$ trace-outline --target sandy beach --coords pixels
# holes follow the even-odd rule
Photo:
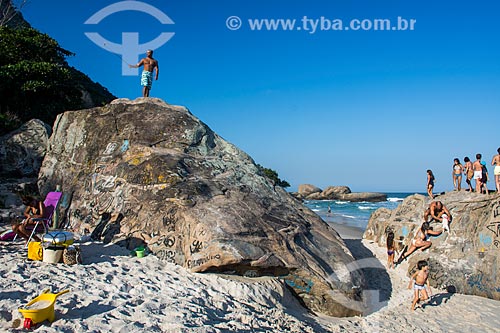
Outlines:
[[[193,274],[181,267],[162,261],[151,255],[141,258],[131,257],[129,251],[115,245],[89,242],[81,244],[83,264],[72,266],[29,261],[22,243],[0,245],[0,331],[13,332],[24,331],[22,323],[23,318],[18,309],[49,287],[53,293],[69,288],[70,292],[58,298],[55,305],[56,319],[52,324],[46,321],[36,326],[35,331],[40,332],[404,332],[497,332],[500,325],[500,302],[479,297],[448,293],[444,290],[433,290],[434,295],[428,305],[413,312],[409,309],[413,291],[407,290],[406,263],[394,270],[386,271],[385,266],[386,255],[384,249],[359,238],[361,231],[344,226],[335,227],[361,264],[369,281],[370,294],[381,298],[372,297],[372,307],[364,317],[334,318],[308,313],[288,291],[282,280],[275,278],[249,278],[208,274]]]

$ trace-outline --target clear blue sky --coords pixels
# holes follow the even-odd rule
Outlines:
[[[299,184],[311,183],[323,188],[329,185],[348,185],[354,191],[425,191],[426,169],[432,169],[436,176],[436,191],[452,190],[451,168],[454,157],[473,156],[480,151],[489,164],[500,143],[500,27],[498,20],[500,5],[497,1],[363,0],[220,0],[141,1],[155,7],[168,16],[175,24],[162,24],[158,19],[139,11],[121,11],[108,16],[95,25],[84,24],[95,12],[120,1],[98,0],[32,0],[21,12],[34,27],[58,40],[62,47],[76,53],[68,62],[106,87],[118,97],[135,98],[142,94],[138,76],[123,76],[120,56],[107,51],[90,41],[84,32],[96,32],[111,42],[121,43],[123,32],[139,32],[139,43],[149,42],[165,31],[175,34],[167,43],[156,49],[154,55],[160,64],[160,79],[154,82],[151,96],[161,98],[171,104],[184,105],[220,135],[250,154],[256,162],[274,169],[296,189]],[[345,26],[353,19],[390,19],[393,25],[399,17],[416,20],[414,31],[310,31],[251,31],[248,19],[296,19],[298,26],[304,16],[313,19],[342,19]],[[239,30],[229,30],[226,25],[227,18],[234,15],[241,18],[243,24]]]

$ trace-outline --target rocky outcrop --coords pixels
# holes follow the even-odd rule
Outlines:
[[[0,137],[0,177],[28,177],[37,176],[43,160],[48,143],[48,139],[51,131],[50,127],[41,121],[35,119],[28,122],[15,131]]]
[[[350,188],[347,186],[329,186],[321,192],[321,197],[325,198],[329,198],[333,199],[339,196],[347,194],[350,194],[351,192]]]
[[[133,101],[121,99],[101,108],[69,112],[58,116],[39,178],[40,192],[45,193],[61,184],[67,212],[61,214],[78,231],[92,231],[93,238],[133,247],[143,242],[161,259],[181,265],[195,272],[223,272],[251,276],[268,275],[281,276],[310,309],[334,316],[352,315],[358,313],[335,296],[342,295],[348,300],[357,299],[362,278],[358,271],[349,273],[347,266],[354,260],[340,237],[316,215],[260,173],[259,169],[248,155],[220,137],[183,107],[169,105],[158,99],[142,98]]]
[[[306,197],[312,194],[316,193],[320,193],[322,190],[319,188],[313,185],[309,184],[300,184],[298,188],[298,194],[302,196]]]
[[[355,202],[377,202],[386,201],[387,199],[387,195],[383,193],[369,192],[358,192],[354,193],[349,193],[341,195],[335,198],[337,200]]]
[[[313,185],[307,184],[303,184],[299,186],[298,192],[291,194],[295,197],[302,200],[335,200],[355,202],[378,202],[387,200],[387,195],[383,193],[367,192],[360,192],[352,193],[349,187],[345,186],[330,186],[323,190]]]
[[[453,217],[450,227],[450,233],[443,233],[437,237],[431,237],[432,244],[431,248],[423,252],[417,250],[409,258],[410,273],[414,268],[417,261],[425,259],[430,262],[431,269],[430,282],[436,288],[447,288],[461,293],[482,296],[500,300],[500,194],[486,195],[462,191],[460,192],[450,192],[439,196],[434,200],[440,200],[450,211]],[[380,208],[372,214],[367,228],[364,234],[364,238],[376,241],[381,246],[385,246],[387,231],[394,230],[400,248],[408,246],[422,223],[424,211],[428,206],[430,200],[426,197],[417,194],[407,198],[393,211],[384,208]],[[440,223],[430,223],[434,230],[442,230]]]

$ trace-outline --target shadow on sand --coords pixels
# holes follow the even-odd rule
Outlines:
[[[365,285],[363,289],[363,296],[366,307],[364,315],[368,315],[379,310],[387,305],[392,293],[392,285],[390,277],[386,270],[386,267],[380,263],[380,262],[369,249],[364,246],[361,239],[344,239],[345,243],[357,261],[359,268],[365,276]]]

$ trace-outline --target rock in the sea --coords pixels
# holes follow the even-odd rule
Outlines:
[[[418,250],[409,257],[410,265],[409,275],[419,260],[429,260],[431,269],[430,278],[431,285],[437,288],[444,288],[466,294],[477,295],[500,300],[500,194],[487,195],[458,191],[438,196],[435,200],[441,201],[450,211],[453,217],[450,227],[450,233],[445,232],[437,237],[431,237],[432,244],[431,248],[423,252]],[[393,211],[384,208],[380,208],[372,214],[367,228],[364,234],[364,238],[376,241],[381,246],[385,246],[387,231],[394,231],[396,240],[400,241],[400,247],[408,246],[423,222],[423,215],[431,200],[421,195],[416,194],[407,198]],[[430,225],[437,231],[442,230],[441,224],[435,222]]]
[[[0,177],[19,177],[17,178],[37,176],[45,154],[51,130],[49,126],[37,119],[33,119],[22,126],[17,130],[0,137]]]
[[[352,192],[348,186],[329,186],[321,192],[321,197],[325,200],[332,200],[336,199],[341,195],[347,194]]]
[[[387,200],[387,195],[383,193],[369,192],[358,192],[352,193],[348,186],[330,186],[323,190],[313,185],[307,184],[303,184],[299,186],[298,192],[292,193],[297,199],[314,200],[335,200],[355,202],[378,202]]]
[[[377,202],[386,201],[387,199],[387,195],[383,193],[371,192],[355,192],[357,193],[352,193],[340,194],[336,199],[345,201],[356,202]]]
[[[134,101],[119,99],[104,107],[64,113],[58,116],[39,178],[39,185],[43,194],[60,184],[64,193],[63,201],[67,203],[66,218],[74,229],[92,231],[92,238],[115,242],[132,248],[143,243],[161,259],[181,265],[195,272],[222,272],[253,276],[266,275],[281,276],[310,309],[334,316],[345,316],[359,313],[359,309],[353,309],[351,302],[359,299],[362,277],[359,271],[349,272],[354,259],[337,233],[312,212],[261,174],[258,167],[248,155],[220,137],[183,107],[169,105],[158,99],[141,98]]]
[[[321,189],[313,185],[309,184],[300,184],[298,188],[298,194],[304,197],[306,197],[311,194],[316,193],[321,193],[322,191]]]

